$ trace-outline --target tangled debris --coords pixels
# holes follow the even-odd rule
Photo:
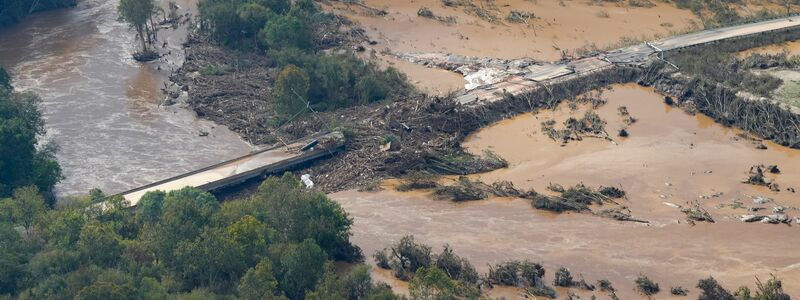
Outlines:
[[[683,208],[680,211],[686,214],[687,220],[691,223],[695,222],[693,221],[703,222],[716,223],[711,215],[711,214],[696,201],[689,207]]]
[[[561,195],[551,196],[540,194],[533,195],[532,200],[532,204],[534,208],[556,212],[573,211],[581,212],[590,211],[589,205],[594,204],[601,205],[609,202],[617,204],[614,200],[625,197],[625,192],[620,189],[612,187],[601,187],[598,191],[581,184],[576,185],[567,189],[560,185],[551,185],[548,189]]]
[[[436,175],[428,172],[414,171],[416,172],[411,172],[401,180],[401,183],[395,188],[399,191],[406,191],[424,189],[429,189],[436,188],[438,185],[437,179],[438,179]]]
[[[604,129],[606,122],[595,113],[592,111],[587,111],[582,118],[578,119],[571,117],[564,121],[564,128],[560,129],[555,128],[556,121],[551,119],[541,123],[541,129],[544,134],[555,141],[565,144],[572,140],[579,141],[583,139],[583,137],[595,137],[608,139],[608,134]]]
[[[453,24],[457,23],[456,17],[452,16],[439,16],[434,14],[433,11],[426,7],[422,7],[418,10],[417,14],[418,16],[431,19],[445,23],[449,24]]]
[[[460,176],[455,184],[451,185],[437,185],[433,193],[440,199],[449,199],[455,201],[482,200],[491,195],[499,197],[516,197],[529,199],[535,196],[536,192],[532,190],[526,191],[522,191],[518,189],[509,181],[503,181],[495,182],[489,185],[478,180],[472,180],[465,176]]]
[[[533,12],[527,11],[511,10],[506,18],[506,21],[514,23],[520,23],[529,24],[530,20],[536,18],[535,14]]]
[[[509,162],[491,151],[487,150],[483,152],[483,156],[479,157],[464,152],[450,151],[445,153],[439,152],[432,152],[425,156],[425,164],[424,168],[433,173],[449,175],[464,175],[476,173],[480,173],[507,167]]]
[[[670,292],[672,295],[679,296],[687,296],[688,294],[688,289],[684,288],[681,286],[677,286],[675,287],[671,287]]]
[[[780,170],[777,166],[773,165],[766,167],[762,164],[760,165],[756,165],[751,167],[748,173],[748,178],[742,182],[753,185],[764,186],[769,188],[773,191],[780,191],[779,185],[773,181],[768,181],[764,175],[764,171],[766,170],[774,174],[779,174]]]
[[[456,184],[454,185],[437,186],[434,193],[438,199],[449,199],[453,201],[460,201],[481,200],[489,197],[486,191],[491,189],[492,187],[478,180],[472,180],[464,176],[460,176]]]
[[[531,295],[552,298],[556,298],[556,291],[551,287],[546,285],[544,281],[545,271],[544,267],[540,264],[531,262],[527,261],[511,261],[498,264],[494,266],[489,265],[489,272],[486,279],[489,285],[499,285],[519,287],[523,288],[525,292]]]
[[[622,209],[613,209],[605,209],[595,214],[602,217],[614,219],[620,221],[634,222],[641,223],[649,223],[649,221],[633,217],[631,214],[630,210],[626,208]]]

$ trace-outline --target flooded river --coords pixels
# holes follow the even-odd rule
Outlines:
[[[182,60],[180,47],[185,37],[185,30],[161,29],[159,47],[165,40],[168,45],[163,51],[172,53],[159,63],[142,64],[135,62],[130,56],[137,46],[134,33],[124,24],[117,21],[116,5],[119,1],[83,0],[76,8],[38,13],[30,16],[20,24],[0,30],[0,63],[12,72],[17,90],[31,91],[40,95],[49,138],[60,146],[57,156],[66,177],[56,188],[59,196],[86,192],[95,186],[108,193],[114,193],[248,153],[251,147],[232,132],[210,122],[197,119],[191,111],[182,108],[160,106],[164,98],[160,90],[171,69],[180,65]],[[184,13],[194,5],[194,0],[177,1]],[[209,132],[208,136],[200,137],[200,131]]]
[[[737,130],[722,127],[703,115],[692,115],[663,104],[663,98],[652,90],[634,85],[620,85],[602,93],[608,103],[597,109],[615,143],[591,137],[562,146],[541,133],[541,122],[552,118],[560,124],[568,116],[582,117],[584,106],[573,112],[565,105],[556,110],[522,115],[486,128],[469,137],[464,146],[475,154],[489,148],[510,161],[508,168],[476,176],[487,182],[510,179],[516,186],[544,191],[548,183],[618,186],[627,191],[629,198],[621,203],[630,208],[633,216],[648,220],[650,224],[623,222],[582,214],[557,214],[534,210],[526,200],[501,198],[464,203],[435,200],[426,192],[401,193],[389,189],[376,193],[344,192],[333,195],[355,219],[353,240],[369,255],[410,233],[437,249],[446,243],[471,260],[480,271],[488,271],[487,265],[513,259],[527,259],[543,262],[548,269],[548,281],[558,267],[565,266],[592,282],[605,277],[613,282],[621,299],[639,298],[633,288],[633,281],[641,272],[660,283],[663,290],[657,298],[667,298],[671,286],[682,286],[690,289],[694,298],[697,294],[696,284],[699,279],[714,275],[729,290],[745,284],[753,287],[755,275],[764,280],[771,272],[781,277],[788,294],[800,294],[800,259],[796,248],[800,243],[799,226],[739,222],[735,217],[747,213],[745,209],[730,207],[737,200],[744,206],[754,206],[753,196],[771,197],[775,202],[762,205],[770,213],[774,206],[800,207],[800,196],[788,191],[775,192],[741,183],[751,165],[760,164],[778,164],[783,174],[768,177],[784,187],[800,187],[800,152],[767,142],[767,150],[755,149],[753,142],[740,137]],[[718,222],[689,225],[680,211],[663,202],[685,205],[696,200],[709,211]],[[624,125],[617,111],[623,104],[637,121],[627,128],[630,136],[624,139],[616,136],[616,130]],[[800,217],[800,210],[788,208],[787,215]]]

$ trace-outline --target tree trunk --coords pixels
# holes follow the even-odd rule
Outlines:
[[[142,46],[142,53],[148,52],[147,51],[147,47],[145,33],[141,25],[136,27]]]

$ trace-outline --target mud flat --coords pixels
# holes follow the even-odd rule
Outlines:
[[[556,214],[534,210],[526,200],[501,198],[463,203],[435,200],[426,192],[399,193],[390,189],[377,193],[343,192],[332,194],[355,219],[353,240],[368,254],[387,246],[404,235],[412,234],[436,248],[447,243],[485,273],[488,264],[513,259],[530,259],[545,263],[550,277],[559,266],[565,266],[590,281],[606,278],[613,282],[622,299],[636,298],[632,281],[642,272],[665,286],[687,286],[695,297],[697,280],[712,275],[730,289],[754,283],[753,276],[764,278],[774,273],[781,277],[789,294],[800,294],[800,262],[793,245],[800,243],[797,226],[740,222],[736,217],[748,211],[737,206],[761,206],[770,211],[776,206],[790,207],[786,214],[798,215],[798,195],[784,190],[777,192],[741,183],[751,166],[757,164],[777,164],[783,172],[769,177],[785,188],[800,183],[800,151],[765,142],[766,150],[756,149],[753,141],[741,137],[738,130],[723,127],[701,115],[690,115],[679,109],[663,104],[663,97],[651,89],[629,84],[615,86],[602,94],[609,101],[596,112],[609,123],[605,126],[614,141],[588,138],[562,146],[541,133],[541,122],[551,118],[559,122],[570,115],[582,116],[585,105],[572,112],[564,103],[558,110],[522,115],[475,132],[462,145],[473,153],[489,148],[509,161],[509,168],[474,176],[484,181],[511,180],[516,186],[544,191],[548,183],[620,186],[629,194],[624,203],[634,216],[650,221],[649,225],[611,220],[584,214]],[[688,224],[680,210],[663,202],[684,205],[696,201],[715,217],[716,223]],[[623,125],[617,110],[623,104],[637,121],[627,127],[629,138],[616,137],[616,130]],[[755,196],[770,197],[774,202],[758,205],[753,200]]]
[[[500,0],[495,2],[496,6],[488,11],[499,19],[496,23],[467,13],[463,7],[445,7],[440,0],[402,1],[378,0],[366,0],[363,4],[374,9],[336,2],[327,9],[347,17],[363,27],[376,45],[365,45],[368,50],[374,50],[377,57],[388,65],[394,65],[409,75],[410,79],[428,92],[447,91],[457,77],[442,75],[440,70],[413,69],[406,65],[397,63],[388,53],[427,52],[449,53],[468,56],[507,58],[529,57],[544,61],[559,60],[563,52],[570,53],[575,49],[593,45],[600,48],[608,47],[624,38],[651,37],[698,27],[699,21],[690,11],[678,9],[670,4],[654,1],[655,7],[633,7],[613,4],[595,5],[582,1],[563,1],[563,6],[557,1]],[[512,10],[534,13],[535,17],[526,22],[515,23],[505,20]],[[429,8],[436,16],[455,18],[453,23],[418,16],[418,10],[423,7]],[[376,14],[382,10],[386,15]]]

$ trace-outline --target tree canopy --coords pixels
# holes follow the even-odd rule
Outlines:
[[[323,51],[336,44],[336,37],[347,35],[339,30],[340,22],[335,16],[320,9],[314,1],[262,0],[257,1],[243,0],[201,0],[199,4],[201,30],[214,41],[224,46],[244,50],[264,52],[274,64],[277,76],[273,97],[276,103],[276,113],[284,119],[307,111],[300,99],[310,102],[312,108],[319,111],[370,103],[406,93],[411,87],[405,76],[393,68],[382,68],[372,61],[366,61],[351,53],[327,54]],[[291,91],[290,84],[298,94]]]
[[[19,22],[28,15],[33,12],[57,8],[73,6],[76,5],[77,0],[42,0],[38,1],[24,0],[0,0],[0,28]]]
[[[54,209],[47,209],[35,187],[18,189],[12,198],[0,201],[0,270],[0,299],[4,294],[21,299],[187,299],[229,298],[258,299],[331,299],[320,295],[342,295],[348,299],[367,299],[373,292],[385,300],[394,294],[372,283],[365,265],[346,273],[333,272],[331,261],[359,262],[362,258],[360,250],[349,242],[351,220],[338,204],[320,192],[306,189],[292,174],[267,179],[251,197],[220,204],[213,195],[193,188],[186,188],[170,192],[149,192],[136,210],[129,209],[122,197],[111,197],[104,211],[93,205],[92,196],[63,199]]]
[[[61,180],[61,170],[54,157],[55,147],[51,144],[40,144],[38,139],[45,134],[44,122],[38,106],[40,99],[32,93],[18,93],[13,90],[10,77],[4,69],[0,66],[0,198],[11,196],[15,189],[27,186],[35,186],[41,191],[49,194],[57,182]],[[52,201],[52,196],[47,198]]]

